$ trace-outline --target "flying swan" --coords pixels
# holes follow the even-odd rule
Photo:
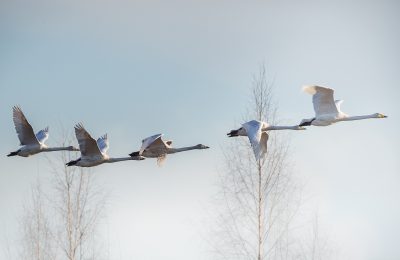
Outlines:
[[[236,130],[231,130],[227,135],[230,137],[244,136],[248,136],[250,142],[253,149],[255,155],[257,161],[266,154],[267,150],[267,143],[269,136],[267,131],[274,130],[305,130],[305,128],[301,126],[272,126],[265,122],[254,120],[252,120],[243,124],[242,123],[242,127]]]
[[[160,166],[165,159],[167,154],[171,154],[181,152],[198,149],[207,149],[210,147],[200,144],[193,146],[178,148],[171,148],[172,141],[165,141],[161,138],[164,134],[158,134],[151,136],[142,140],[142,145],[139,151],[128,154],[134,157],[139,156],[143,156],[149,158],[157,158],[157,164]]]
[[[115,158],[111,158],[107,155],[107,151],[109,147],[109,143],[108,139],[107,134],[102,136],[95,141],[85,129],[82,124],[77,124],[75,127],[75,134],[78,141],[81,153],[81,157],[76,160],[72,160],[65,165],[70,166],[91,167],[106,163],[111,163],[129,160],[142,160],[146,158],[139,156],[131,157]]]
[[[333,89],[320,86],[303,86],[303,91],[312,95],[313,95],[313,103],[315,114],[314,118],[307,119],[303,119],[299,125],[300,126],[308,126],[312,125],[317,126],[327,126],[337,122],[344,121],[360,120],[364,119],[375,118],[384,118],[388,117],[380,113],[376,113],[368,115],[356,116],[350,116],[344,113],[339,109],[344,100],[334,100],[334,91]]]
[[[47,126],[45,129],[41,130],[35,135],[32,127],[27,120],[22,111],[20,107],[14,105],[13,110],[13,120],[16,131],[22,147],[16,151],[10,153],[6,156],[17,156],[28,157],[35,154],[42,152],[60,151],[64,150],[71,151],[79,151],[79,149],[72,147],[74,146],[62,147],[57,147],[49,148],[45,143],[49,136],[49,129]]]

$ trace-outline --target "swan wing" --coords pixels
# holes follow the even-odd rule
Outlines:
[[[109,148],[109,143],[107,134],[104,135],[97,139],[97,145],[99,149],[102,154],[106,154]]]
[[[157,158],[157,164],[160,168],[162,166],[165,161],[167,154],[164,153],[164,154],[159,155]]]
[[[252,120],[242,125],[246,132],[254,152],[256,159],[259,160],[260,158],[262,149],[261,148],[261,143],[263,122]]]
[[[21,145],[38,144],[38,140],[35,135],[31,125],[29,123],[23,113],[20,107],[14,105],[13,110],[13,120],[16,131]]]
[[[336,105],[334,101],[334,89],[318,86],[307,86],[302,89],[307,93],[313,95],[313,104],[316,117],[323,115],[330,114],[336,114],[339,112]]]
[[[90,135],[85,129],[82,124],[77,124],[75,127],[75,134],[78,141],[82,157],[101,156],[103,156],[102,155],[96,141]]]
[[[345,101],[343,100],[335,100],[335,104],[337,108],[338,111],[341,112],[341,104]]]
[[[264,131],[265,132],[262,132],[261,136],[260,145],[261,153],[261,157],[264,157],[267,152],[267,142],[269,138],[269,137],[268,133]]]
[[[157,134],[146,138],[142,140],[142,145],[140,150],[139,153],[141,155],[145,149],[163,148],[166,148],[166,144],[162,141],[161,136],[162,138],[163,134]]]
[[[36,137],[38,141],[42,144],[44,144],[44,142],[48,139],[49,135],[49,127],[45,127],[47,128],[40,130],[37,134],[36,132]]]

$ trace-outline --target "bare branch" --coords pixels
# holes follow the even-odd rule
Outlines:
[[[99,258],[95,255],[96,251],[101,251],[97,245],[97,250],[93,250],[96,246],[95,234],[97,225],[102,216],[107,198],[103,190],[96,185],[92,173],[88,170],[64,166],[71,159],[70,154],[66,152],[62,152],[56,155],[48,155],[46,158],[48,166],[52,175],[50,179],[51,188],[45,193],[39,183],[33,188],[31,204],[24,211],[26,215],[22,224],[24,231],[23,239],[26,243],[24,250],[29,258],[25,257],[23,259],[34,259],[38,260],[47,259],[66,259],[71,260]],[[63,137],[63,143],[72,138]]]

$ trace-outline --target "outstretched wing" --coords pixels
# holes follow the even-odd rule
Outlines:
[[[267,152],[267,142],[269,137],[268,133],[264,131],[263,133],[262,131],[260,143],[261,154],[261,158],[264,157]]]
[[[337,108],[338,111],[341,112],[341,104],[345,101],[343,100],[335,100],[335,104]]]
[[[106,154],[108,149],[109,149],[109,143],[107,134],[104,135],[97,139],[97,145],[99,149],[102,154]]]
[[[82,157],[91,156],[102,156],[96,141],[95,141],[85,129],[81,123],[75,126],[75,134],[78,141]]]
[[[322,115],[333,114],[337,114],[338,110],[334,101],[334,89],[318,86],[305,86],[307,87],[303,87],[303,91],[304,91],[312,95],[313,95],[313,104],[316,117],[318,117]]]
[[[38,141],[42,144],[44,144],[44,142],[48,139],[49,135],[49,127],[45,127],[47,128],[40,130],[37,134],[36,132],[36,137]]]
[[[167,154],[161,154],[161,155],[157,157],[157,164],[160,168],[162,166],[165,161]]]
[[[38,140],[35,135],[31,125],[29,123],[25,117],[20,107],[14,105],[13,110],[13,120],[16,131],[21,145],[38,144]]]
[[[262,151],[261,138],[262,140],[262,132],[263,122],[252,120],[242,125],[246,132],[254,152],[256,158],[258,161],[263,154]]]
[[[161,138],[164,135],[162,134],[157,134],[146,138],[142,141],[142,145],[140,150],[139,153],[141,155],[145,149],[153,149],[158,148],[156,149],[162,148],[166,148],[166,146],[164,142],[163,142]]]

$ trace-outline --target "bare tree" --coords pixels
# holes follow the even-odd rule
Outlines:
[[[288,144],[284,139],[284,134],[271,132],[268,145],[268,150],[264,158],[256,161],[247,138],[238,138],[224,151],[225,163],[219,182],[220,193],[217,197],[220,209],[217,226],[214,232],[214,247],[218,256],[224,259],[285,259],[289,258],[291,242],[288,231],[292,220],[298,208],[300,197],[292,196],[299,190],[292,177],[292,173],[288,155]],[[277,122],[277,107],[273,100],[273,91],[272,84],[267,81],[265,68],[262,66],[258,75],[254,77],[252,87],[251,106],[244,121],[255,119],[273,124]]]
[[[55,222],[53,235],[58,247],[60,248],[68,260],[89,259],[99,259],[95,252],[100,250],[93,250],[93,239],[95,239],[95,229],[101,216],[105,205],[106,199],[104,192],[93,183],[93,175],[90,171],[75,167],[68,167],[64,165],[71,159],[67,153],[62,153],[60,160],[56,163],[49,162],[52,168],[54,178],[53,183],[55,197],[49,198],[55,212]]]
[[[341,256],[339,250],[332,250],[332,242],[328,238],[326,233],[320,230],[320,226],[318,214],[315,214],[314,218],[310,223],[310,225],[305,226],[305,231],[302,240],[296,243],[297,248],[296,253],[297,251],[296,259],[303,260],[315,260],[338,259],[342,259],[346,257]]]
[[[90,171],[75,167],[68,167],[64,165],[70,160],[70,153],[62,152],[56,157],[48,156],[47,160],[52,173],[49,183],[50,187],[46,193],[40,184],[33,189],[30,206],[25,209],[22,225],[24,230],[23,235],[23,240],[25,245],[24,250],[25,254],[31,259],[39,260],[46,259],[66,259],[70,260],[95,259],[100,259],[103,252],[97,238],[96,228],[104,210],[106,199],[106,195],[102,189],[95,185],[93,174]]]
[[[30,200],[24,207],[24,215],[21,222],[23,237],[22,243],[21,258],[26,259],[38,260],[55,259],[54,249],[52,247],[49,221],[45,213],[44,197],[40,181],[37,179],[37,183],[32,187],[31,192]]]

